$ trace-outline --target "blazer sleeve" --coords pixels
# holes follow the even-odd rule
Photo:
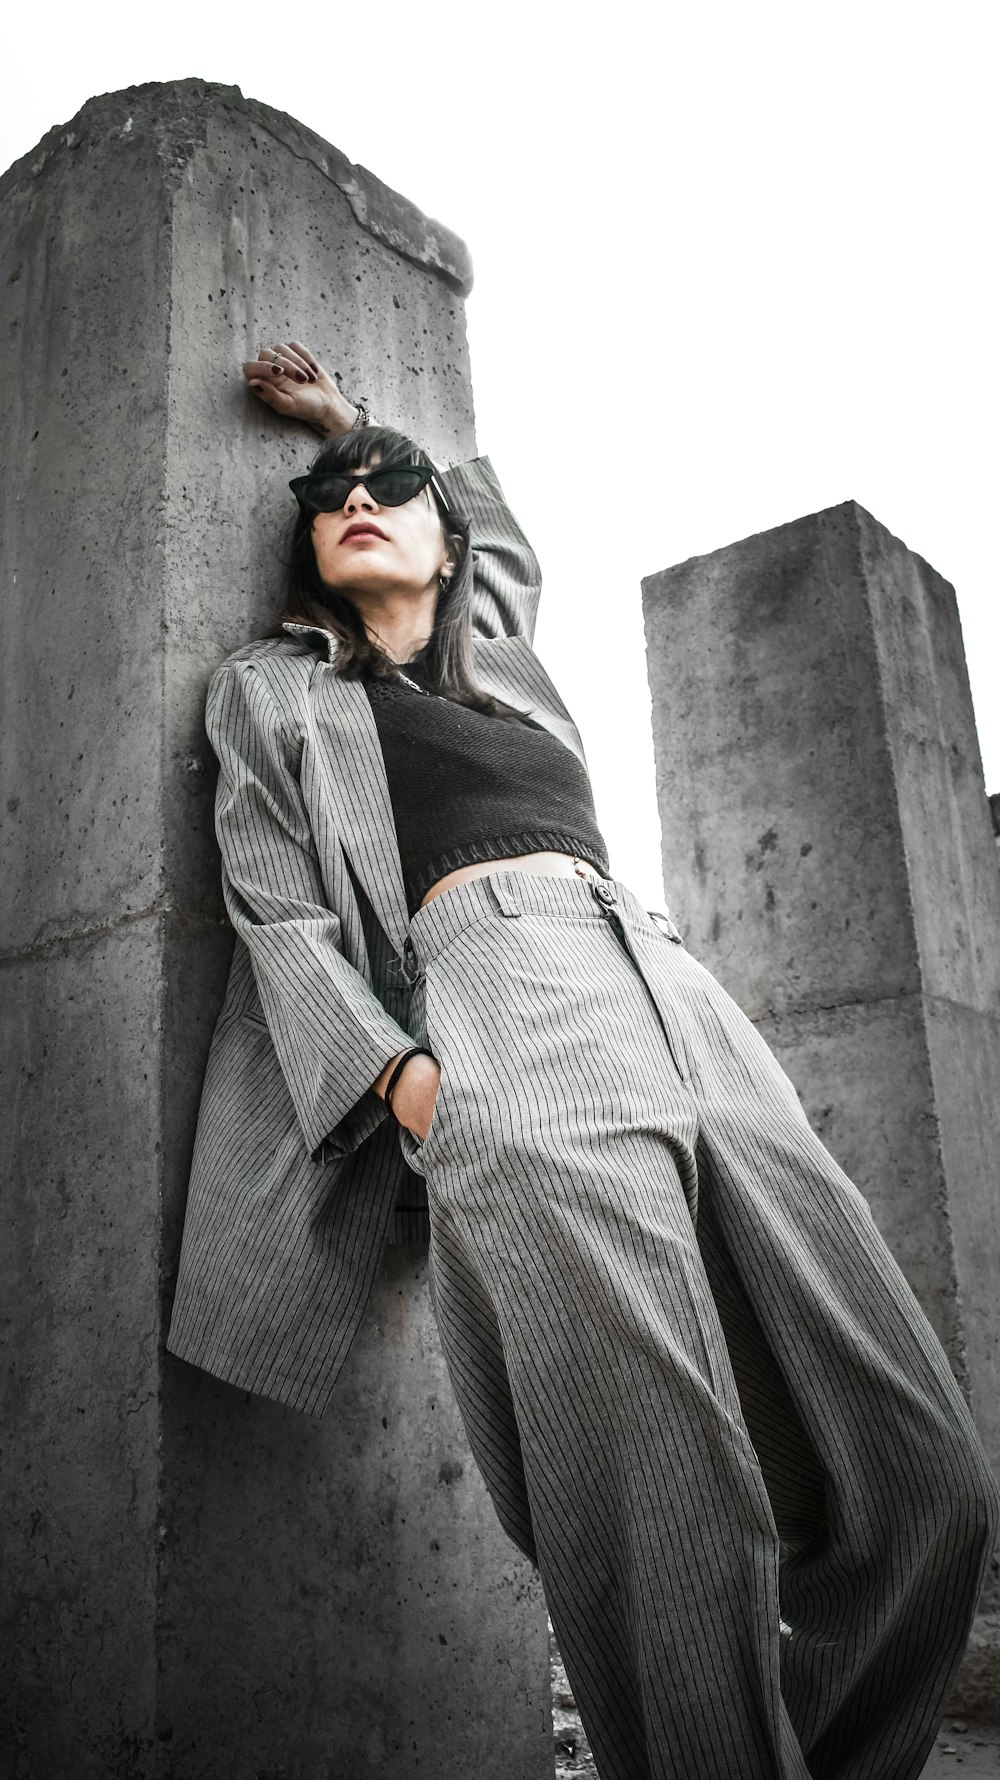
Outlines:
[[[541,591],[541,572],[534,552],[509,509],[490,459],[483,457],[440,473],[441,483],[459,512],[469,515],[474,556],[473,625],[478,634],[495,639],[507,636],[522,636],[531,643]]]
[[[391,1016],[340,948],[340,920],[328,903],[321,870],[297,776],[298,746],[290,723],[252,662],[224,663],[211,678],[205,725],[220,765],[216,804],[216,830],[221,851],[224,900],[233,928],[247,946],[269,1031],[310,1153],[344,1153],[354,1148],[386,1115],[384,1104],[370,1087],[391,1058],[412,1046],[413,1039]]]

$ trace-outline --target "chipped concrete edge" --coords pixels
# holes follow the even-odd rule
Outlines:
[[[400,255],[440,276],[464,298],[473,284],[471,257],[465,243],[443,224],[426,216],[410,201],[383,183],[379,178],[292,117],[243,94],[239,88],[193,78],[164,83],[150,83],[91,98],[69,122],[52,128],[0,177],[0,200],[6,202],[31,186],[53,158],[117,138],[153,141],[164,167],[176,177],[206,140],[210,118],[220,112],[240,113],[247,127],[264,129],[299,157],[313,164],[344,194],[360,227]]]

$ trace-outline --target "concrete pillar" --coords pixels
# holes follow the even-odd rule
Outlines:
[[[502,1533],[467,1449],[440,1355],[427,1293],[425,1249],[393,1249],[333,1412],[320,1423],[235,1391],[161,1353],[202,1069],[230,958],[212,829],[213,764],[203,728],[203,693],[213,665],[272,621],[289,514],[286,478],[307,466],[316,440],[270,416],[243,386],[239,362],[273,340],[304,336],[380,416],[413,431],[444,461],[475,452],[463,306],[471,275],[464,245],[299,124],[228,89],[189,80],[96,98],[3,178],[2,339],[4,361],[2,862],[7,881],[2,962],[8,1211],[0,1287],[11,1339],[6,1401],[5,1593],[3,1771],[20,1776],[234,1780],[266,1775],[535,1780],[552,1774],[546,1624],[539,1582]]]
[[[852,501],[652,575],[643,584],[666,892],[689,944],[754,1020],[794,1081],[813,1125],[859,1186],[943,1343],[994,1462],[1000,1465],[1000,1133],[1000,885],[953,588]],[[1000,1656],[985,1620],[967,1662],[970,1689],[990,1685],[1000,1699]],[[995,1580],[983,1608],[996,1606]]]

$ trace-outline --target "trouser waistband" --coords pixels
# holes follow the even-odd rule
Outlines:
[[[403,953],[404,974],[411,980],[467,927],[496,914],[512,919],[532,915],[599,923],[615,916],[633,928],[663,933],[679,943],[681,936],[667,913],[647,910],[629,888],[613,878],[552,875],[503,868],[463,881],[438,894],[416,911],[410,922]]]

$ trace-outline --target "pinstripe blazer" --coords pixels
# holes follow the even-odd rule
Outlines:
[[[400,958],[409,920],[385,769],[371,706],[362,684],[336,675],[337,639],[321,629],[286,624],[284,637],[254,642],[228,658],[211,678],[206,726],[220,764],[216,809],[225,902],[237,938],[227,990],[210,1049],[200,1107],[168,1351],[242,1388],[316,1414],[323,1414],[364,1312],[398,1201],[420,1202],[400,1148],[398,1128],[370,1086],[390,1058],[419,1038]],[[488,459],[441,474],[457,509],[470,515],[475,562],[473,613],[477,678],[486,689],[535,717],[584,759],[579,733],[530,644],[540,589],[537,560],[505,504]]]

